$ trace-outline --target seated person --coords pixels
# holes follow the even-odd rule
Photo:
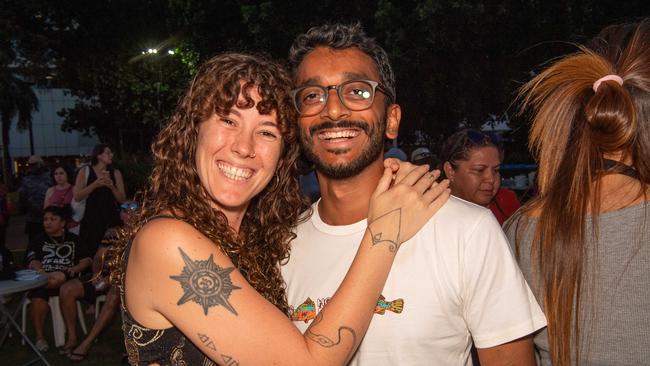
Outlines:
[[[43,224],[44,232],[34,237],[27,247],[26,256],[26,262],[29,268],[45,274],[49,280],[45,286],[31,291],[28,296],[31,300],[30,311],[36,334],[36,347],[43,352],[49,348],[44,336],[44,324],[48,310],[48,300],[50,296],[58,296],[60,287],[67,281],[78,276],[78,274],[91,267],[92,259],[85,252],[79,241],[79,237],[66,231],[67,216],[63,208],[55,206],[48,206],[44,211],[44,219]]]
[[[109,287],[107,268],[104,264],[104,255],[106,251],[117,239],[117,234],[119,227],[114,227],[107,230],[94,257],[93,264],[93,274],[85,278],[77,278],[67,282],[61,287],[61,307],[66,326],[70,330],[62,352],[73,362],[79,362],[85,359],[91,346],[100,333],[110,325],[114,315],[119,307],[120,303],[119,291],[117,287]],[[76,300],[83,299],[94,305],[96,297],[106,293],[106,301],[99,314],[95,323],[84,340],[77,344],[76,321],[77,313]],[[138,203],[131,201],[127,201],[121,205],[120,218],[123,223],[130,223],[134,212],[138,207]]]

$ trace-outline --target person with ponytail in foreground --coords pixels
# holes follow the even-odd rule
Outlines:
[[[607,27],[590,43],[591,48],[581,47],[577,53],[562,58],[521,88],[523,110],[532,109],[534,118],[530,135],[530,145],[539,162],[539,194],[506,223],[506,230],[515,249],[523,272],[543,307],[548,321],[548,328],[537,335],[535,341],[541,365],[637,365],[650,363],[650,315],[650,228],[649,224],[650,144],[650,18],[637,23]]]

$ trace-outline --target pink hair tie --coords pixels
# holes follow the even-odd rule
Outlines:
[[[593,89],[596,93],[601,83],[605,81],[616,81],[619,85],[623,85],[623,79],[619,76],[614,74],[611,74],[604,76],[597,80],[593,83]]]

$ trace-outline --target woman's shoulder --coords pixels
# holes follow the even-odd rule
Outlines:
[[[214,247],[214,243],[198,230],[190,224],[174,216],[162,214],[151,217],[138,231],[133,240],[133,251],[139,258],[138,253],[147,255],[142,257],[162,259],[165,256],[178,254],[178,248],[195,248],[204,247],[207,245]]]
[[[168,261],[170,254],[177,250],[173,249],[181,243],[187,243],[192,236],[198,234],[195,229],[188,224],[184,222],[171,217],[158,217],[147,222],[138,230],[132,240],[129,257],[129,263],[135,262],[139,266],[145,266],[153,268],[158,264]]]
[[[138,231],[134,239],[135,242],[154,240],[160,242],[166,242],[170,240],[176,240],[185,236],[192,236],[196,234],[200,234],[193,226],[182,220],[171,215],[165,214],[161,214],[150,217],[147,220]]]

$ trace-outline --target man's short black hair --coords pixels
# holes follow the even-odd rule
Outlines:
[[[381,79],[380,81],[392,94],[395,98],[395,77],[386,51],[378,44],[374,38],[371,38],[366,35],[361,24],[357,22],[349,25],[339,24],[326,24],[309,29],[306,33],[299,35],[294,41],[289,52],[289,60],[291,64],[294,77],[300,64],[306,55],[318,47],[327,47],[338,49],[357,48],[373,59],[378,70]]]
[[[63,221],[67,222],[70,216],[68,207],[61,207],[52,205],[47,207],[43,210],[43,214],[48,213],[48,212],[55,216],[56,216],[60,217]]]

